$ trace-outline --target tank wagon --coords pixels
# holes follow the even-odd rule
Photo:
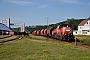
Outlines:
[[[43,28],[40,32],[40,35],[43,36],[44,36],[44,30]]]
[[[48,36],[51,37],[52,37],[52,32],[55,28],[56,30],[56,27],[52,27],[48,29],[47,32]]]
[[[37,30],[36,30],[32,32],[33,35],[37,35]]]
[[[47,36],[47,30],[49,29],[46,29],[48,28],[44,29],[44,36]]]
[[[40,36],[41,34],[40,35],[41,30],[37,30],[37,35]]]

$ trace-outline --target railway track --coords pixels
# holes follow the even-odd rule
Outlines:
[[[12,41],[20,38],[20,36],[15,36],[7,35],[9,36],[4,36],[0,37],[0,43],[2,43]]]
[[[33,36],[31,35],[28,37],[27,38],[35,40],[40,40],[49,42],[50,41],[51,41],[59,43],[70,44],[76,45],[76,42],[74,41],[72,42],[68,42],[55,39],[45,37],[41,37],[40,35],[40,39],[38,36]],[[77,42],[77,46],[82,46],[88,48],[90,48],[90,45],[81,43],[82,42]]]

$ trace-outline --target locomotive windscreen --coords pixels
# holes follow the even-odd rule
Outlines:
[[[59,26],[66,27],[70,27],[70,25],[68,24],[62,24]]]

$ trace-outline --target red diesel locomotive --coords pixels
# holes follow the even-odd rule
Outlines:
[[[64,40],[69,41],[74,40],[73,30],[71,29],[70,25],[66,24],[60,24],[62,25],[58,25],[57,28],[56,28],[53,30],[51,36],[52,34],[52,37],[62,40]]]

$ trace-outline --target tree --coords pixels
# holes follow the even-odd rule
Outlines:
[[[78,24],[83,20],[85,19],[78,19],[70,18],[72,19],[67,19],[66,21],[55,23],[57,24],[51,24],[48,26],[49,28],[52,27],[56,27],[61,24],[69,24],[73,30],[77,30],[78,28]],[[47,25],[42,26],[44,25],[37,25],[35,26],[26,26],[25,29],[29,31],[30,31],[31,34],[34,30],[39,30],[47,28]],[[19,28],[15,29],[18,30],[19,30]],[[89,17],[89,19],[90,19],[90,18]]]
[[[73,18],[71,19],[67,19],[67,22],[71,27],[73,30],[75,27],[75,19]]]
[[[90,16],[88,19],[90,20]]]

